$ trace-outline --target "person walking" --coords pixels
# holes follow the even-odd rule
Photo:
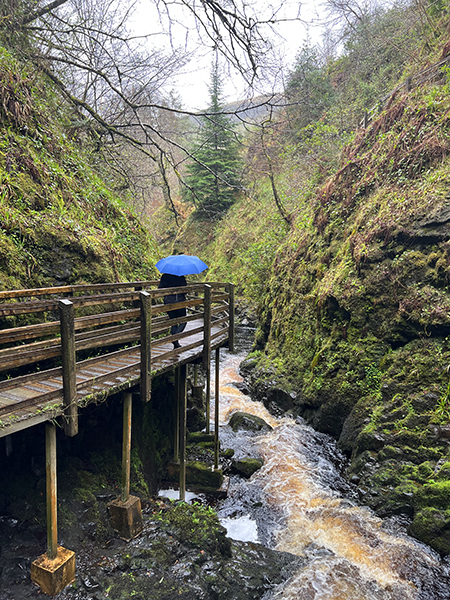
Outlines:
[[[168,273],[164,273],[162,276],[157,289],[177,287],[183,287],[187,286],[186,278],[183,276],[175,275]],[[186,294],[182,293],[175,293],[164,296],[164,304],[167,305],[186,301]],[[187,308],[180,308],[167,312],[170,319],[185,317],[187,313]],[[170,333],[173,335],[183,332],[186,327],[186,323],[171,325]],[[174,348],[180,348],[181,344],[177,340],[173,342]]]
[[[196,256],[180,254],[169,256],[160,260],[156,263],[156,267],[162,274],[158,289],[174,287],[185,287],[187,284],[185,277],[187,275],[200,273],[209,267],[203,261]],[[164,304],[172,304],[182,302],[186,300],[186,294],[181,292],[164,296]],[[187,312],[186,308],[171,310],[167,313],[170,319],[180,318],[186,316]],[[175,335],[185,330],[186,323],[171,326],[171,335]],[[175,348],[180,348],[181,346],[178,340],[173,343]]]

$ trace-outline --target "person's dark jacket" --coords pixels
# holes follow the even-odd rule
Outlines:
[[[184,276],[180,276],[169,274],[163,274],[157,289],[187,286],[186,280]],[[179,293],[175,294],[170,294],[164,297],[164,304],[172,304],[185,301],[187,296],[183,293]],[[182,308],[167,312],[168,316],[172,319],[186,316],[187,313],[186,308]]]

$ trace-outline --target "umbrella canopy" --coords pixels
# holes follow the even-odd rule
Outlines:
[[[180,254],[182,255],[172,255],[162,259],[156,263],[156,267],[160,272],[179,276],[200,273],[209,267],[200,259],[196,256]]]

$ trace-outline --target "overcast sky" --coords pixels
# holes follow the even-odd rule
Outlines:
[[[180,12],[180,23],[172,27],[172,39],[174,44],[186,47],[193,52],[194,58],[183,70],[183,74],[178,76],[173,83],[173,88],[182,100],[184,107],[192,110],[203,109],[207,106],[209,97],[208,90],[213,53],[206,44],[199,47],[194,42],[198,39],[192,28],[186,28],[186,17]],[[300,21],[287,21],[277,24],[276,29],[279,37],[271,33],[271,41],[277,55],[276,62],[288,68],[293,64],[296,54],[308,38],[313,42],[320,39],[320,0],[308,0],[304,4],[294,0],[288,0],[285,4],[285,15],[292,18],[297,15],[300,7]],[[133,29],[139,35],[153,34],[148,42],[160,46],[168,45],[168,37],[161,35],[161,26],[154,3],[147,0],[139,0],[133,19]],[[228,68],[223,74],[225,101],[232,101],[248,97],[249,92],[242,77]],[[273,72],[257,83],[254,94],[268,93],[282,89],[283,72]],[[264,0],[258,0],[258,7],[265,4]]]

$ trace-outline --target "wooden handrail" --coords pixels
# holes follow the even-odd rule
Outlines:
[[[234,299],[232,285],[220,282],[196,284],[175,288],[157,289],[157,281],[34,289],[0,292],[0,371],[3,379],[0,383],[0,427],[2,435],[6,435],[5,427],[22,428],[44,420],[62,417],[65,433],[70,436],[78,432],[78,413],[83,404],[122,390],[129,390],[136,385],[141,384],[141,399],[150,400],[152,375],[201,359],[206,369],[208,406],[207,422],[209,423],[210,369],[211,350],[232,342],[230,336],[233,329]],[[163,304],[163,297],[177,293],[185,295],[185,301],[168,304]],[[172,325],[191,324],[182,332],[171,335]],[[173,319],[167,314],[182,308],[185,316]],[[17,326],[11,328],[11,321],[8,316],[13,316]],[[15,425],[17,410],[22,416]],[[171,346],[180,340],[181,347]],[[88,357],[95,349],[96,357]]]

